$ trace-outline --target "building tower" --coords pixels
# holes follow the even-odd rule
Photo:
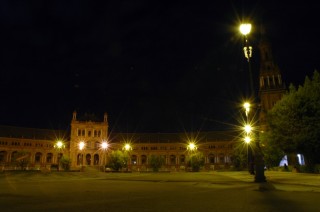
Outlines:
[[[259,94],[261,109],[259,116],[260,120],[260,125],[263,131],[265,130],[266,120],[266,115],[269,110],[274,106],[276,102],[280,100],[285,93],[286,89],[285,85],[282,80],[281,74],[279,68],[275,63],[273,57],[270,44],[267,39],[263,37],[259,43],[260,57],[260,62],[259,85]]]
[[[103,160],[104,153],[101,149],[102,142],[106,142],[108,139],[108,128],[107,115],[105,112],[104,116],[103,121],[99,121],[94,115],[90,114],[86,114],[81,118],[77,118],[77,111],[73,111],[73,117],[71,123],[70,148],[70,156],[72,163],[71,165],[74,169],[75,167],[92,166],[96,166],[103,165],[104,161]]]

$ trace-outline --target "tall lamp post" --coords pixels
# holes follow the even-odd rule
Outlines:
[[[244,36],[245,41],[245,45],[243,49],[244,51],[244,55],[247,60],[248,64],[249,75],[250,89],[251,96],[254,97],[254,91],[253,80],[251,67],[251,63],[250,59],[252,56],[252,46],[249,45],[248,36],[250,33],[252,28],[250,23],[243,23],[245,24],[241,24],[239,29],[240,29],[241,34]]]
[[[85,146],[85,142],[84,141],[80,141],[80,143],[78,145],[80,152],[79,159],[80,167],[80,171],[83,171],[83,154],[82,150],[83,150]]]
[[[188,166],[190,166],[192,172],[193,171],[198,171],[200,170],[200,166],[201,166],[199,163],[201,159],[197,157],[194,157],[197,155],[195,155],[197,151],[198,148],[195,142],[191,141],[187,146],[189,160],[188,158]]]
[[[104,140],[103,142],[102,140],[101,147],[103,151],[103,164],[104,166],[103,171],[107,170],[106,169],[106,164],[107,166],[106,160],[107,162],[106,157],[106,152],[109,146],[108,142]]]
[[[250,94],[251,98],[255,101],[256,100],[255,96],[255,92],[253,84],[253,79],[251,67],[250,59],[252,56],[252,46],[249,45],[248,36],[250,34],[251,30],[252,27],[250,23],[245,23],[241,24],[239,29],[245,40],[245,44],[243,49],[244,51],[244,55],[247,60],[248,64],[249,77],[250,89]],[[266,180],[265,176],[264,175],[264,163],[262,153],[259,144],[259,139],[257,134],[257,138],[255,140],[256,148],[254,157],[255,161],[255,182],[265,182]],[[248,121],[250,120],[249,115],[249,108],[245,106],[247,119]]]
[[[127,173],[129,169],[128,166],[129,166],[128,161],[130,161],[131,155],[130,156],[130,152],[132,149],[132,145],[131,147],[130,143],[125,143],[123,147],[124,148],[122,148],[126,155],[125,156],[126,169]]]
[[[65,149],[65,145],[63,141],[59,140],[55,143],[55,144],[54,146],[57,151],[58,149],[57,154],[57,168],[59,172],[60,164],[60,160],[62,156],[62,153],[61,152],[64,147]]]

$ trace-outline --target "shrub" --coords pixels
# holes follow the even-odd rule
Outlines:
[[[202,153],[200,152],[195,152],[197,153],[193,153],[190,155],[187,163],[190,168],[191,166],[191,170],[197,172],[201,169],[200,168],[204,166],[204,157]]]
[[[300,166],[300,171],[303,173],[320,173],[320,164],[316,164],[314,165],[304,165]]]
[[[13,160],[15,164],[21,168],[21,170],[25,170],[28,165],[30,161],[30,153],[22,150],[22,151],[17,152],[14,157]]]
[[[125,152],[119,151],[121,150],[115,150],[117,151],[112,151],[108,157],[108,162],[106,166],[106,168],[109,167],[116,171],[118,171],[123,168],[127,167],[128,158],[128,154]]]
[[[60,158],[60,159],[59,163],[63,170],[68,171],[70,170],[71,159],[68,157],[64,155]]]
[[[320,164],[316,164],[315,166],[314,164],[314,173],[315,173],[319,174],[320,172]]]
[[[163,156],[159,155],[151,155],[149,158],[149,163],[151,167],[154,172],[158,172],[161,167],[164,163],[165,162],[165,158]]]

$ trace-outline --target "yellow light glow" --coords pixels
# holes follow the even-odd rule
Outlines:
[[[251,106],[249,102],[245,102],[243,105],[246,111],[249,111],[250,110],[250,106]]]
[[[56,145],[54,146],[57,148],[61,149],[63,146],[63,142],[61,141],[57,141]]]
[[[108,144],[106,141],[103,141],[101,144],[101,148],[105,150],[106,149],[107,149],[109,145]]]
[[[132,149],[131,145],[129,144],[125,144],[124,146],[124,150],[128,151]]]
[[[82,150],[84,149],[85,144],[82,140],[79,144],[79,149]]]
[[[244,127],[245,132],[248,134],[252,131],[252,127],[248,124],[247,123]]]
[[[245,102],[243,105],[243,106],[245,109],[246,116],[248,116],[248,114],[250,110],[250,106],[251,106],[249,102]]]
[[[246,35],[250,33],[251,29],[251,24],[247,23],[243,23],[245,24],[241,24],[239,30],[240,28],[240,32],[244,35],[246,36]]]
[[[251,142],[251,138],[248,136],[247,135],[244,139],[245,143],[249,144]]]
[[[196,149],[197,148],[195,144],[196,143],[191,142],[190,144],[189,142],[188,149],[192,151]]]

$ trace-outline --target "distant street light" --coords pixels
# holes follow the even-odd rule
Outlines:
[[[252,128],[251,125],[247,124],[244,126],[244,129],[247,135],[251,133],[252,132]]]
[[[197,147],[196,144],[193,142],[191,142],[189,143],[187,148],[189,149],[187,150],[194,151],[198,148]]]
[[[65,147],[64,143],[62,142],[64,141],[58,140],[54,146],[55,148],[60,150]]]
[[[103,161],[104,159],[103,163],[104,165],[104,171],[106,167],[105,168],[106,164],[106,160],[107,162],[106,157],[106,153],[109,146],[108,142],[106,141],[102,141],[101,146],[101,147],[103,151],[103,157],[104,155]]]
[[[65,148],[65,145],[63,141],[62,140],[58,140],[55,144],[54,147],[57,151],[56,150],[57,156],[57,160],[56,162],[58,163],[56,165],[57,167],[58,172],[60,168],[60,164],[59,163],[61,158],[63,154],[61,152],[62,149]]]
[[[83,150],[85,146],[85,144],[82,140],[79,144],[79,150]]]
[[[132,160],[130,159],[131,157],[130,152],[132,149],[132,147],[130,143],[126,143],[122,146],[124,147],[122,148],[125,152],[126,153],[128,154],[125,156],[126,170],[127,172],[129,169],[128,165],[129,167],[128,161]]]
[[[105,141],[104,140],[101,144],[101,148],[104,150],[106,150],[108,147],[109,146],[107,142]]]
[[[123,150],[127,151],[131,151],[132,149],[131,145],[128,143],[126,143],[123,148]]]
[[[251,142],[251,138],[249,136],[245,136],[244,140],[247,145]]]
[[[80,166],[80,170],[83,171],[82,169],[83,167],[83,155],[82,150],[83,150],[85,146],[85,142],[84,141],[80,141],[78,145],[78,147],[80,151],[79,160]]]

